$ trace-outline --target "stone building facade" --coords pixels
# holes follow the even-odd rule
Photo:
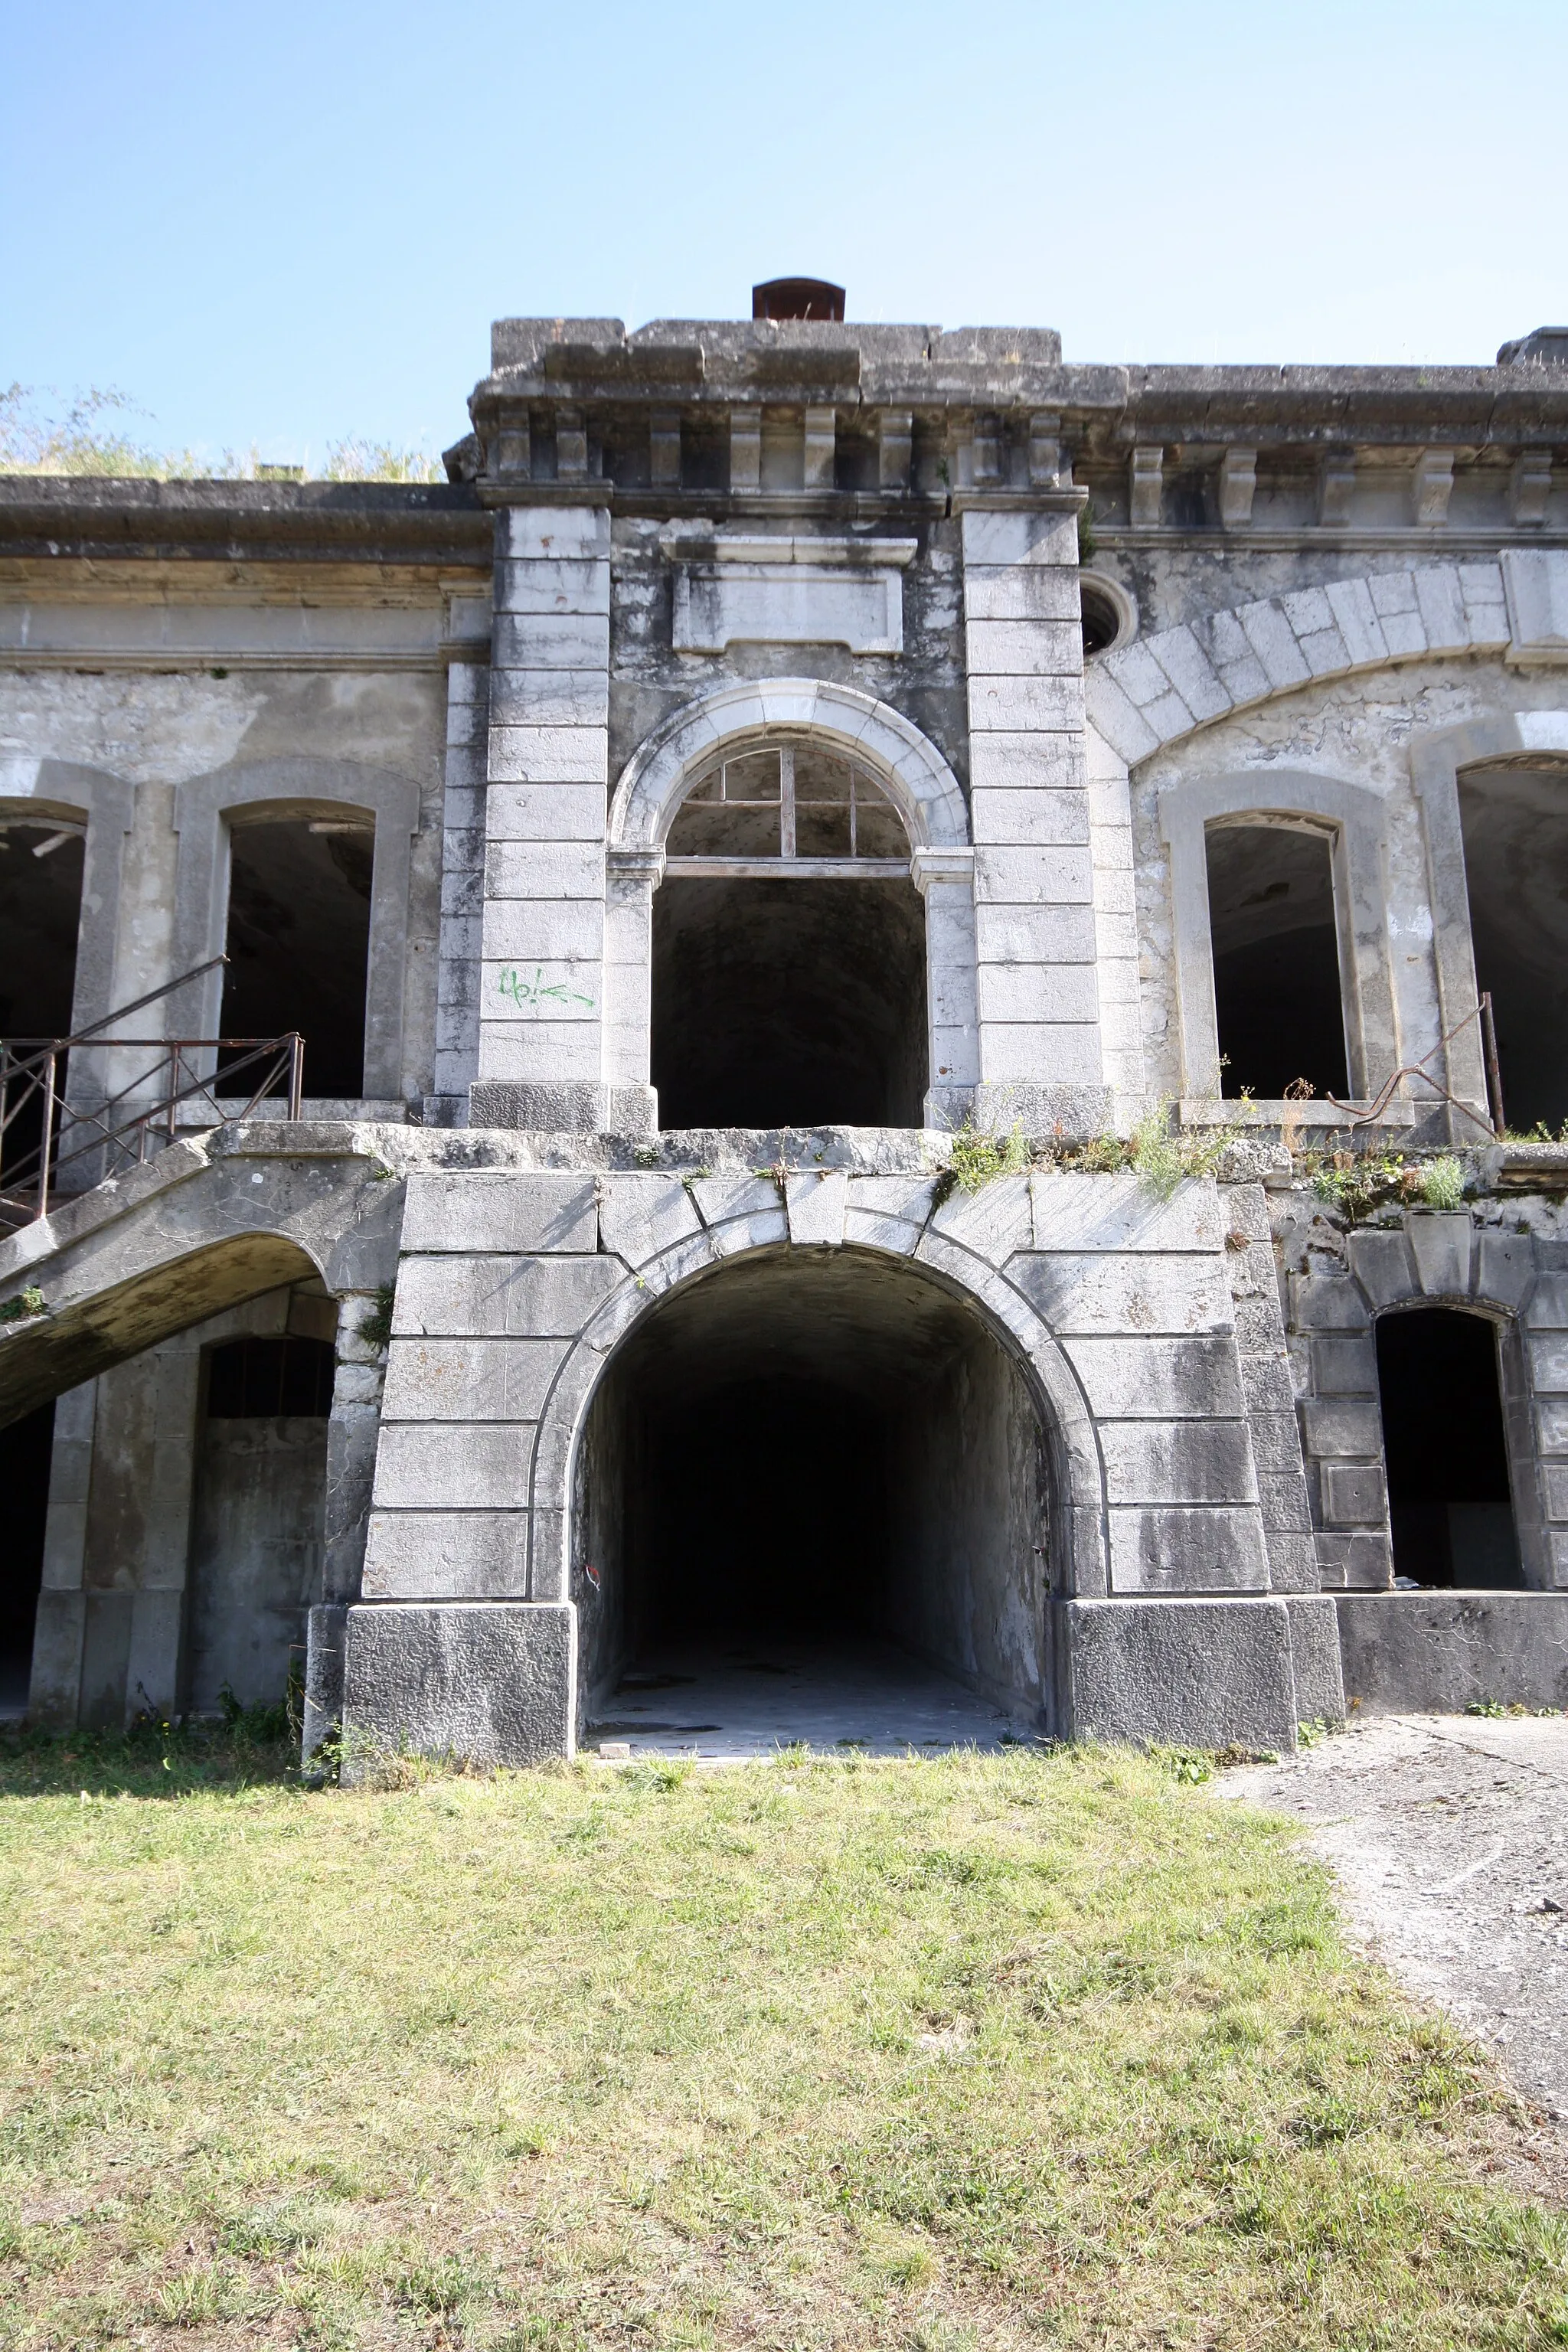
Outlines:
[[[1363,1705],[1568,1702],[1568,339],[1543,331],[1482,369],[1176,369],[1065,364],[1054,333],[796,320],[502,320],[445,486],[0,480],[0,1031],[80,1040],[61,1068],[68,1136],[110,1097],[151,1108],[177,1040],[204,1083],[112,1150],[62,1165],[46,1215],[18,1176],[30,1130],[12,1120],[0,1285],[0,1436],[19,1530],[0,1604],[1,1699],[57,1724],[269,1697],[305,1662],[308,1733],[519,1759],[570,1750],[637,1662],[712,1636],[880,1643],[936,1665],[1038,1733],[1289,1745],[1298,1722]],[[303,1102],[252,1101],[210,1041],[304,1034]],[[976,1133],[1003,1139],[1004,1172],[973,1190],[952,1177]]]

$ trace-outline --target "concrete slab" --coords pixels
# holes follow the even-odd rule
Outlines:
[[[590,1752],[605,1742],[624,1743],[633,1754],[685,1756],[705,1762],[753,1760],[795,1741],[829,1755],[858,1748],[869,1754],[933,1753],[961,1746],[989,1749],[1037,1738],[1037,1728],[891,1645],[870,1641],[840,1643],[819,1650],[798,1642],[741,1641],[723,1646],[664,1646],[640,1658],[584,1732],[584,1746]]]

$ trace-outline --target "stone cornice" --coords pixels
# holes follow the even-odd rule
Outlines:
[[[278,561],[311,564],[374,563],[461,568],[487,566],[492,556],[492,524],[472,488],[466,484],[293,483],[153,480],[96,477],[44,477],[0,475],[0,558],[191,558],[234,562]]]

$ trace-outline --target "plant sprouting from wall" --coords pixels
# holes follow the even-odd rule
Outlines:
[[[395,1295],[395,1283],[379,1285],[373,1295],[374,1303],[356,1325],[357,1336],[365,1345],[379,1354],[390,1346]]]
[[[968,1118],[952,1136],[950,1164],[937,1176],[936,1195],[939,1203],[957,1190],[973,1196],[1000,1177],[1021,1172],[1030,1165],[1031,1155],[1017,1121],[1005,1134],[977,1129]]]
[[[1309,1152],[1301,1157],[1301,1170],[1321,1202],[1353,1224],[1384,1207],[1422,1207],[1455,1212],[1463,1206],[1468,1180],[1464,1161],[1450,1152],[1429,1159],[1410,1159],[1396,1151],[1356,1152],[1342,1148],[1331,1150]]]

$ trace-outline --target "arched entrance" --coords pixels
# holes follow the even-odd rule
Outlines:
[[[698,1748],[730,1738],[766,1747],[773,1736],[942,1743],[1048,1721],[1045,1622],[1055,1516],[1050,1448],[1031,1380],[976,1307],[908,1263],[855,1250],[762,1252],[681,1285],[641,1319],[614,1357],[588,1412],[575,1462],[571,1590],[582,1613],[583,1686],[590,1727]]]

